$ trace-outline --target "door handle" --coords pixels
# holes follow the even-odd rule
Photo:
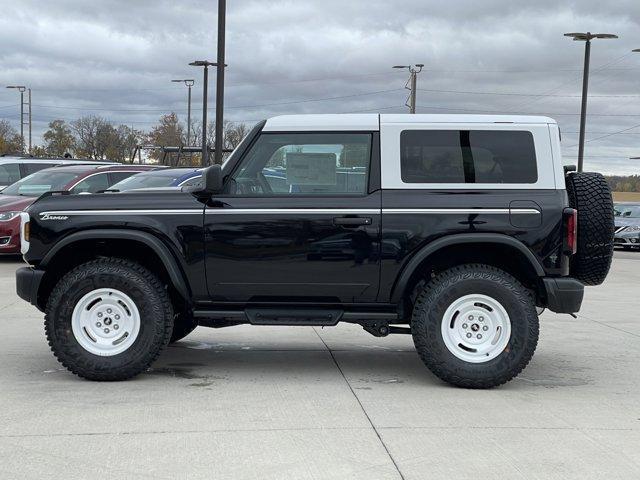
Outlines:
[[[340,225],[346,227],[353,227],[365,225],[372,225],[372,217],[334,217],[333,220],[334,225]]]

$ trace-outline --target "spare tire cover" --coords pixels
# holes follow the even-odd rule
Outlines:
[[[571,275],[586,285],[600,285],[607,276],[612,261],[614,240],[614,211],[611,190],[602,174],[589,172],[580,172],[567,174],[566,183],[570,206],[577,210],[577,251],[571,260],[570,271]]]

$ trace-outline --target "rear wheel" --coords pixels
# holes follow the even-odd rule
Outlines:
[[[46,307],[45,330],[51,349],[62,365],[75,374],[91,380],[124,380],[145,371],[167,345],[171,335],[173,323],[173,309],[165,288],[155,275],[140,265],[130,261],[116,258],[103,258],[80,265],[62,277],[51,293]]]
[[[525,287],[512,276],[494,267],[474,264],[455,267],[437,275],[422,288],[415,301],[411,323],[411,330],[416,348],[425,365],[438,377],[453,385],[470,388],[488,388],[500,385],[512,379],[524,369],[531,359],[537,345],[539,326],[538,316],[533,298]]]

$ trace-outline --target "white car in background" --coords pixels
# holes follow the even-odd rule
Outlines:
[[[90,163],[99,163],[96,160],[91,160],[67,158],[35,158],[26,156],[4,155],[0,157],[0,191],[6,187],[27,176],[43,169],[65,164]],[[115,162],[100,162],[100,163],[111,164]]]

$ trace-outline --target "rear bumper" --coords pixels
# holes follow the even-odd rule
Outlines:
[[[37,296],[41,281],[45,272],[42,270],[35,269],[31,267],[21,267],[16,272],[16,290],[19,297],[27,301],[33,305],[37,306]]]
[[[561,278],[543,278],[543,280],[547,296],[547,303],[546,307],[550,310],[557,313],[577,313],[580,309],[584,294],[584,285],[577,280],[569,277],[563,277]]]

